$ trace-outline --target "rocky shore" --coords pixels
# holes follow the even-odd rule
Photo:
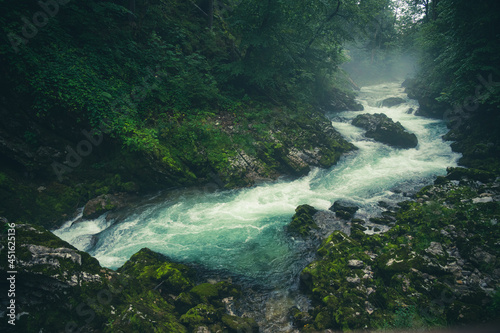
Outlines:
[[[254,319],[239,317],[234,312],[234,306],[242,292],[238,287],[225,280],[200,283],[196,281],[195,271],[187,266],[173,262],[164,256],[145,248],[136,253],[121,267],[115,271],[103,267],[90,255],[75,248],[41,227],[18,222],[15,226],[16,240],[16,326],[16,332],[139,332],[259,332]],[[8,324],[3,312],[0,328],[3,332],[10,332],[13,326]],[[7,237],[2,231],[0,249],[3,256],[7,250]],[[9,271],[5,259],[0,265],[2,271]],[[2,217],[2,228],[9,222]],[[6,283],[4,278],[1,283],[3,291]]]
[[[447,177],[439,177],[434,184],[419,191],[413,200],[402,202],[394,209],[384,205],[390,231],[367,234],[365,221],[347,216],[339,209],[333,218],[338,225],[329,230],[337,230],[324,239],[317,253],[319,259],[307,266],[301,273],[302,289],[313,298],[313,309],[306,313],[292,308],[291,313],[297,326],[304,332],[314,332],[329,329],[343,330],[389,328],[395,329],[422,328],[487,322],[500,317],[500,243],[498,238],[500,213],[500,180],[493,175],[469,169],[450,169]],[[305,226],[310,230],[307,235],[317,237],[316,229],[325,218],[324,214],[310,207],[298,208],[293,221],[302,220],[304,224],[290,224],[302,234]]]

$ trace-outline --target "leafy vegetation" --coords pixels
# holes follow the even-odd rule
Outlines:
[[[144,191],[166,187],[191,185],[215,181],[229,187],[249,185],[254,180],[246,179],[232,167],[241,154],[258,160],[259,178],[273,178],[283,173],[302,174],[309,169],[305,166],[289,166],[290,158],[285,158],[291,148],[310,149],[310,119],[324,119],[314,108],[331,104],[352,105],[353,93],[348,90],[348,78],[338,67],[346,59],[342,44],[366,33],[363,28],[382,12],[387,12],[389,0],[369,0],[361,2],[351,0],[323,1],[189,1],[165,0],[123,1],[19,2],[4,0],[0,22],[2,43],[0,47],[0,68],[1,114],[12,120],[4,124],[1,136],[9,138],[9,144],[0,152],[7,162],[1,170],[11,176],[13,187],[4,187],[6,192],[35,191],[41,185],[52,189],[54,182],[62,183],[63,193],[73,192],[78,185],[98,181],[103,187],[69,194],[52,216],[40,218],[48,227],[57,224],[61,215],[96,195],[117,190],[107,181],[118,174],[129,189]],[[321,134],[317,141],[327,142],[320,164],[326,167],[335,163],[348,146],[340,137],[334,142]],[[3,211],[12,219],[34,219],[35,213],[11,212],[7,206]],[[43,210],[52,203],[41,198],[39,206],[23,200],[17,204]],[[276,135],[281,137],[276,146],[270,143]],[[82,144],[90,136],[98,143]]]

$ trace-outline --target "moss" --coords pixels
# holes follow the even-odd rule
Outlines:
[[[219,293],[218,287],[216,285],[209,283],[203,283],[193,287],[190,291],[190,292],[198,296],[199,298],[207,300],[213,298],[218,297]]]
[[[319,330],[323,330],[333,326],[332,325],[331,314],[325,311],[322,311],[317,314],[314,320],[314,327]]]
[[[317,211],[314,207],[307,205],[301,205],[296,208],[295,211],[296,212],[287,228],[287,230],[293,234],[297,234],[303,236],[309,235],[311,229],[318,229],[318,227],[314,221],[313,216]]]
[[[197,325],[208,324],[214,323],[219,320],[220,316],[220,311],[216,310],[212,305],[204,304],[199,304],[189,310],[185,314],[180,317],[180,322],[193,328],[197,326]]]
[[[246,332],[251,333],[255,333],[259,332],[258,326],[254,319],[250,318],[246,318],[228,315],[226,314],[222,316],[222,321],[227,327],[229,332],[232,333]]]

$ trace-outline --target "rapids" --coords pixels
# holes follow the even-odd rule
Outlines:
[[[120,266],[133,254],[145,246],[175,260],[205,268],[210,276],[218,278],[232,277],[248,291],[241,311],[250,312],[263,324],[265,331],[276,332],[290,329],[285,314],[289,307],[295,305],[306,309],[309,301],[297,291],[299,273],[314,257],[315,243],[289,237],[284,231],[298,205],[307,203],[319,209],[328,209],[336,199],[348,199],[359,205],[358,217],[365,218],[381,213],[377,203],[381,200],[394,203],[405,200],[405,196],[432,182],[437,175],[446,175],[446,167],[456,166],[459,155],[451,151],[450,144],[440,138],[448,131],[443,121],[415,116],[407,112],[409,108],[418,109],[417,101],[407,99],[399,83],[387,83],[362,88],[357,100],[365,106],[365,111],[328,114],[335,128],[359,149],[345,156],[334,166],[327,170],[314,169],[307,176],[294,180],[281,179],[249,188],[227,191],[177,190],[144,199],[132,209],[110,218],[105,215],[93,220],[81,221],[69,221],[53,233],[97,258],[104,267],[116,268]],[[384,113],[395,121],[399,121],[409,131],[417,135],[420,144],[414,149],[396,149],[363,137],[364,130],[351,125],[350,120],[361,113]],[[391,108],[379,107],[379,101],[388,97],[403,97],[407,102]]]

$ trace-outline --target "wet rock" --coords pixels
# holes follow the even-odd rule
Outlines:
[[[484,183],[494,180],[496,176],[494,173],[483,170],[473,168],[453,167],[448,167],[447,170],[447,174],[446,178],[450,180],[459,180],[457,181],[468,179],[466,180],[471,180],[480,181]]]
[[[234,301],[240,294],[239,288],[226,281],[194,285],[194,272],[187,266],[170,261],[164,256],[145,248],[136,253],[121,267],[115,271],[100,266],[98,261],[85,252],[79,251],[50,232],[40,227],[27,224],[16,224],[16,253],[17,257],[16,302],[27,314],[17,324],[21,327],[20,331],[39,331],[62,332],[67,329],[67,323],[72,322],[86,332],[99,332],[105,330],[105,323],[112,323],[112,331],[135,332],[139,330],[146,332],[258,332],[258,327],[254,320],[249,318],[241,318],[234,315]],[[89,321],[83,316],[77,316],[75,305],[86,304],[97,320]],[[40,322],[38,313],[48,313],[51,315]],[[4,246],[6,238],[0,235],[0,246]],[[0,263],[0,269],[5,270],[4,263]],[[1,218],[1,222],[7,221]]]
[[[289,314],[293,322],[296,327],[303,327],[307,325],[312,323],[314,318],[307,312],[303,311],[302,311],[297,307],[295,306],[290,309]]]
[[[211,333],[211,331],[207,328],[209,327],[204,326],[200,326],[198,327],[192,332],[197,333]]]
[[[89,219],[97,218],[104,213],[112,210],[125,207],[127,205],[128,201],[124,193],[118,194],[104,194],[97,197],[88,201],[84,207],[83,213],[83,217]]]
[[[472,260],[478,263],[483,263],[487,265],[490,265],[495,263],[496,259],[496,257],[487,252],[480,248],[476,248],[473,253],[471,259]]]
[[[299,205],[295,210],[295,214],[292,218],[292,220],[287,227],[288,232],[301,236],[305,236],[309,235],[311,230],[320,228],[315,222],[313,216],[317,211],[315,208],[309,205]]]
[[[438,309],[430,309],[436,318],[471,324],[492,319],[491,313],[483,309],[491,303],[500,283],[500,270],[498,266],[499,246],[498,235],[500,226],[489,221],[497,218],[498,206],[497,202],[474,203],[472,198],[497,198],[500,187],[493,183],[448,180],[424,188],[415,195],[424,202],[407,201],[400,203],[388,217],[396,218],[394,225],[382,234],[372,235],[363,232],[352,222],[351,237],[336,231],[323,241],[318,253],[318,260],[307,266],[300,275],[302,285],[314,301],[314,326],[318,329],[334,329],[340,327],[355,329],[370,328],[370,323],[362,315],[380,318],[395,318],[395,309],[411,304],[418,308],[426,309],[439,301],[443,305]],[[470,199],[464,204],[463,199]]]
[[[333,231],[337,230],[342,232],[350,236],[351,230],[351,225],[344,220],[340,219],[336,216],[334,212],[327,210],[329,211],[319,211],[313,215],[314,221],[318,227],[318,229],[314,229],[314,233],[318,238],[322,239],[326,237]]]
[[[255,333],[259,333],[259,328],[257,324],[254,319],[250,318],[233,316],[227,315],[222,315],[222,321],[227,327],[229,333],[238,333],[242,332]]]
[[[418,140],[415,134],[407,132],[403,126],[398,122],[394,123],[391,119],[384,114],[363,114],[358,116],[352,121],[352,125],[366,129],[366,137],[372,138],[377,141],[399,148],[415,148],[418,144]]]
[[[328,96],[328,100],[325,104],[324,108],[328,111],[361,111],[365,108],[354,100],[353,95],[352,96],[342,91],[336,89],[331,91],[330,95]]]
[[[337,216],[339,217],[347,220],[352,218],[355,214],[359,208],[357,205],[351,202],[344,200],[338,200],[334,202],[334,204],[328,209],[336,213]]]
[[[399,105],[403,103],[405,103],[405,101],[403,98],[395,97],[390,97],[381,101],[380,104],[383,107],[391,107]]]

